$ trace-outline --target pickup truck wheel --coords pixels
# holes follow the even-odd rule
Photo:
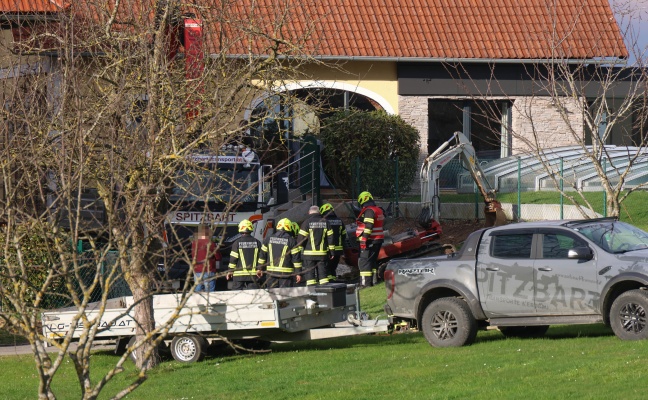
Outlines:
[[[452,297],[448,297],[438,299],[429,304],[425,310],[422,317],[422,330],[426,338],[431,345],[435,347],[458,347],[472,344],[476,338],[477,330],[477,324],[466,302],[460,299]]]
[[[201,361],[204,357],[207,346],[207,342],[203,337],[195,335],[183,335],[174,337],[171,343],[171,355],[177,362],[190,363]]]
[[[624,340],[640,340],[648,338],[648,330],[646,314],[648,307],[648,293],[642,290],[631,290],[620,295],[613,303],[610,310],[610,324],[613,331],[618,338]]]
[[[538,326],[522,326],[500,327],[499,329],[502,334],[506,337],[528,338],[535,337],[540,337],[544,336],[550,325],[540,325]]]

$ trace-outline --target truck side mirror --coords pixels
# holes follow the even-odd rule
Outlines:
[[[593,258],[593,253],[591,249],[587,246],[579,246],[581,247],[576,247],[568,250],[568,252],[567,256],[569,259],[590,260]]]

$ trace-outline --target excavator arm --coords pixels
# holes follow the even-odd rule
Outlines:
[[[425,225],[430,218],[438,221],[440,216],[439,177],[441,169],[455,157],[459,156],[464,166],[469,172],[478,188],[485,203],[486,226],[496,226],[505,224],[506,220],[500,204],[496,198],[496,192],[487,181],[476,156],[474,148],[469,140],[460,132],[455,132],[453,136],[425,159],[420,171],[421,189],[421,201],[423,209],[419,218],[420,225]]]

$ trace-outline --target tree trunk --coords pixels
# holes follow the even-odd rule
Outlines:
[[[155,323],[153,305],[153,297],[150,289],[151,283],[148,274],[144,273],[131,274],[132,282],[128,282],[132,292],[135,304],[134,309],[134,318],[137,324],[136,331],[136,337],[138,342],[144,339],[155,327]],[[147,370],[155,367],[160,363],[160,359],[157,346],[152,346],[153,337],[149,337],[142,346],[135,350],[135,357],[137,361],[137,367],[142,370]]]

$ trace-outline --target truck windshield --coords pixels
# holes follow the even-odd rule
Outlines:
[[[621,222],[606,221],[584,225],[579,225],[573,228],[598,245],[607,252],[617,254],[648,248],[648,233],[631,225]]]
[[[224,168],[220,167],[216,169],[203,168],[177,171],[174,181],[173,194],[173,200],[191,202],[197,201],[231,203],[240,203],[257,202],[258,181],[256,168],[242,169],[236,168]]]

